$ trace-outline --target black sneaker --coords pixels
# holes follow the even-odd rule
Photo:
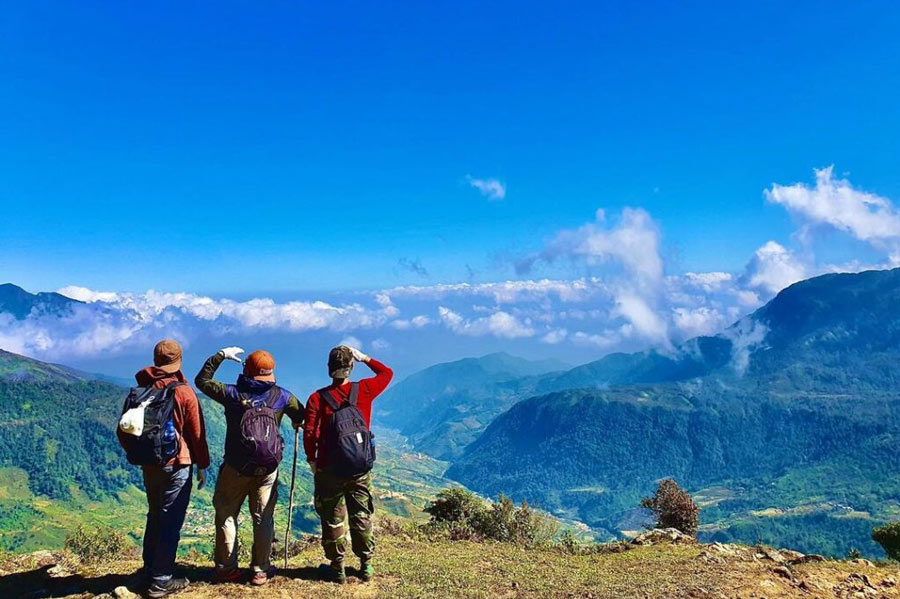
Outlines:
[[[162,585],[155,583],[151,584],[147,592],[147,597],[150,599],[161,599],[185,589],[190,584],[187,578],[174,578],[174,577]]]
[[[327,582],[331,582],[339,584],[344,584],[346,581],[346,575],[342,564],[321,564],[319,567],[319,574],[322,580]]]
[[[373,579],[374,575],[374,569],[371,562],[361,562],[361,565],[359,573],[359,578],[364,582],[369,582]]]

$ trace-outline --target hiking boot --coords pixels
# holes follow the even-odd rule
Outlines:
[[[187,578],[175,578],[173,577],[163,584],[159,584],[155,583],[151,584],[147,592],[147,597],[150,599],[162,599],[180,591],[185,589],[190,584]]]
[[[214,583],[240,583],[243,577],[241,571],[237,568],[232,568],[228,570],[217,568],[214,575]]]
[[[323,581],[336,583],[339,584],[344,584],[346,581],[346,576],[343,565],[342,563],[333,563],[330,565],[324,564],[320,565],[319,570],[320,577]]]
[[[260,571],[254,572],[250,582],[251,585],[260,586],[264,585],[275,576],[276,570],[275,566],[271,566],[265,571]]]
[[[374,568],[370,562],[361,562],[359,577],[363,582],[367,582],[371,581],[374,576]]]

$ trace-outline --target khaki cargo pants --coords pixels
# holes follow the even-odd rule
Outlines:
[[[354,478],[341,478],[326,470],[319,470],[315,476],[315,507],[321,519],[322,533],[322,545],[327,559],[334,563],[342,562],[346,553],[346,522],[349,515],[349,528],[352,550],[361,561],[368,562],[374,556],[375,544],[372,526],[372,517],[374,510],[370,474]]]
[[[213,499],[215,514],[216,535],[215,540],[215,561],[217,570],[229,571],[237,567],[237,526],[239,513],[245,499],[249,498],[249,506],[253,530],[253,542],[251,566],[255,572],[266,571],[270,566],[270,560],[274,535],[274,512],[277,499],[277,470],[269,475],[249,476],[240,475],[231,465],[223,464],[220,470]]]

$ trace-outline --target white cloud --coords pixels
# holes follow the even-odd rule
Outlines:
[[[541,337],[541,341],[546,344],[555,345],[560,343],[565,340],[568,335],[568,331],[564,328],[551,330]]]
[[[728,318],[717,310],[706,306],[701,306],[693,309],[681,307],[673,309],[673,322],[684,338],[716,334],[729,324]]]
[[[583,331],[577,331],[570,337],[575,344],[594,346],[601,349],[609,349],[621,342],[620,336],[612,333],[587,333]]]
[[[427,286],[402,286],[383,291],[383,293],[393,298],[415,298],[425,300],[439,300],[449,296],[478,296],[491,298],[498,303],[515,303],[541,300],[549,296],[554,296],[563,302],[579,302],[599,294],[609,294],[609,288],[599,278],[580,278],[572,280],[553,280],[549,279],[531,280],[511,280],[477,284],[465,283],[438,284]]]
[[[620,263],[632,278],[639,282],[658,283],[663,277],[663,262],[659,250],[661,237],[659,229],[646,210],[638,208],[624,208],[618,225],[607,227],[605,212],[601,209],[596,212],[595,222],[584,225],[576,229],[560,231],[547,245],[544,250],[521,261],[517,265],[520,272],[527,272],[539,261],[552,262],[562,257],[584,262],[588,267],[610,262]]]
[[[411,319],[411,325],[416,328],[420,328],[432,323],[432,319],[424,315],[417,315]]]
[[[774,241],[769,241],[757,250],[747,265],[743,278],[746,286],[752,289],[761,290],[769,294],[774,294],[786,287],[809,276],[806,266],[788,249]]]
[[[686,285],[696,287],[708,293],[720,291],[724,287],[733,281],[733,274],[725,272],[712,272],[698,273],[688,272],[684,274],[683,280]]]
[[[495,178],[480,179],[467,176],[467,180],[470,186],[478,190],[482,195],[490,200],[501,200],[505,198],[507,191],[505,184]]]
[[[887,198],[854,189],[848,180],[835,178],[833,174],[833,166],[815,170],[815,188],[799,183],[791,185],[773,184],[772,188],[764,192],[769,201],[783,206],[806,226],[826,225],[850,234],[856,238],[876,246],[895,248],[900,237],[900,213]]]
[[[294,301],[278,303],[268,298],[257,298],[240,302],[228,299],[216,299],[189,293],[162,293],[151,290],[143,294],[96,292],[85,288],[69,286],[59,290],[61,294],[95,304],[102,304],[115,309],[132,312],[135,320],[148,322],[171,311],[206,321],[217,321],[247,328],[286,329],[296,331],[327,329],[339,331],[379,326],[398,313],[389,296],[380,292],[374,296],[379,308],[368,308],[358,303],[335,305],[321,301]]]
[[[350,335],[342,338],[338,345],[342,345],[362,350],[363,348],[363,342],[358,338],[354,336]]]
[[[99,292],[83,287],[71,285],[58,290],[57,293],[76,300],[88,303],[101,302],[114,302],[121,296],[117,293],[113,292]]]
[[[447,328],[459,334],[474,336],[492,335],[496,337],[510,339],[534,336],[535,331],[527,322],[523,322],[513,315],[503,311],[497,311],[488,316],[468,320],[458,313],[441,305],[438,309],[440,319]]]
[[[732,356],[731,365],[738,374],[744,374],[749,366],[750,355],[752,351],[762,345],[768,332],[768,328],[762,323],[752,318],[744,318],[724,331],[723,335],[732,341]]]
[[[388,349],[391,347],[391,343],[383,338],[378,338],[373,340],[371,344],[372,349],[380,351]]]
[[[390,322],[389,325],[393,328],[399,330],[408,330],[412,328],[419,329],[432,323],[432,319],[424,315],[418,315],[410,319],[398,319]]]
[[[58,357],[94,355],[110,351],[117,351],[136,343],[149,343],[150,338],[159,331],[169,332],[176,330],[165,323],[152,323],[145,325],[119,312],[99,310],[90,305],[74,305],[70,312],[59,314],[43,313],[39,314],[33,313],[23,320],[16,320],[10,313],[0,313],[0,347],[12,352],[33,356]]]
[[[617,299],[617,312],[626,318],[633,326],[635,331],[641,336],[654,343],[666,348],[671,346],[668,334],[668,326],[665,320],[647,303],[645,299],[635,294],[623,293]]]

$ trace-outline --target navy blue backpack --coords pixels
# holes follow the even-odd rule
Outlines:
[[[349,395],[346,401],[329,390],[320,391],[320,396],[326,401],[333,411],[330,425],[326,439],[326,452],[329,468],[340,477],[352,478],[364,475],[372,470],[376,457],[375,452],[374,437],[357,405],[359,383],[352,383]]]
[[[129,464],[143,466],[164,465],[177,455],[179,448],[179,439],[174,425],[173,416],[175,401],[175,389],[182,383],[174,382],[160,388],[152,386],[131,388],[128,395],[125,399],[121,414],[150,400],[144,410],[143,432],[139,437],[124,435],[124,446]]]

